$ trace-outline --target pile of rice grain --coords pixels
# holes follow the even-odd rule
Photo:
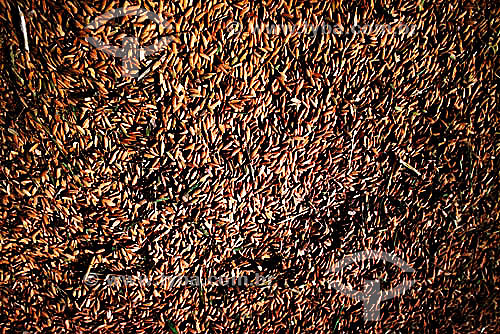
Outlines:
[[[495,333],[499,327],[499,191],[500,177],[499,50],[500,8],[495,2],[479,1],[281,1],[256,2],[252,1],[110,1],[0,0],[0,327],[3,333],[369,333]],[[416,282],[406,294],[381,303],[381,322],[363,322],[363,304],[330,288],[330,280],[339,280],[361,291],[364,280],[378,278],[385,290],[408,278]],[[123,76],[122,60],[95,48],[85,39],[90,35],[120,47],[124,36],[136,36],[143,47],[168,36],[166,48],[142,59],[139,78]],[[395,253],[416,271],[410,276],[392,265],[368,261],[353,265],[340,276],[328,270],[345,255],[368,249]],[[143,8],[169,21],[168,28],[131,15],[113,19],[95,31],[85,27],[103,13],[120,7]],[[247,285],[165,285],[164,275],[180,277],[248,277]],[[382,34],[357,28],[370,25],[415,28],[406,33],[390,28]],[[344,30],[306,29],[300,27],[336,27]],[[263,275],[267,281],[254,284]]]

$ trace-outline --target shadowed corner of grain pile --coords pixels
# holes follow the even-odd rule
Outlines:
[[[267,1],[112,1],[0,0],[0,333],[497,333],[499,324],[499,221],[500,149],[499,78],[500,8],[494,1]],[[394,287],[412,285],[403,292]]]

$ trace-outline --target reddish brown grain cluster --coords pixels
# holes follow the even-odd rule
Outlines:
[[[500,121],[498,107],[500,9],[493,2],[425,1],[358,2],[333,1],[176,1],[19,1],[19,7],[25,19],[30,52],[25,51],[17,1],[0,0],[0,327],[4,332],[131,333],[355,333],[380,329],[385,333],[493,333],[498,330],[499,186]],[[328,280],[339,279],[361,290],[363,279],[382,278],[384,290],[406,277],[417,281],[407,294],[382,303],[382,322],[364,324],[362,305],[327,287]],[[139,78],[122,78],[121,60],[96,49],[84,39],[93,35],[119,47],[124,36],[137,36],[144,47],[167,35],[171,41],[164,50],[142,60]],[[257,274],[273,277],[267,286],[183,286],[171,288],[158,284],[107,284],[109,275],[253,277]],[[265,25],[339,25],[344,27],[369,24],[415,24],[414,34],[342,34],[302,31],[273,33]],[[360,263],[339,277],[329,273],[330,266],[344,256],[367,248],[396,253],[417,271],[409,276],[379,263]],[[143,18],[123,17],[110,21],[95,32],[84,27],[107,10],[134,5],[158,13],[172,25],[165,29]],[[89,276],[98,278],[88,285]]]

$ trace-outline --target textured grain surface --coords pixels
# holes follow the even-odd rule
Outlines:
[[[210,1],[148,2],[133,3],[171,20],[171,29],[160,29],[154,22],[125,17],[109,22],[98,32],[83,27],[109,9],[129,5],[128,1],[21,1],[19,5],[25,17],[30,51],[26,53],[15,2],[0,0],[0,327],[4,332],[133,333],[331,333],[372,332],[453,333],[493,333],[498,330],[499,186],[500,117],[498,108],[500,10],[493,2],[417,1],[378,3],[274,1],[267,3]],[[363,323],[362,305],[326,287],[327,280],[337,278],[327,270],[345,255],[365,249],[378,249],[395,253],[414,268],[416,284],[407,294],[383,303],[381,323]],[[109,275],[164,275],[211,276],[271,275],[266,286],[216,287],[108,285],[105,278]],[[166,49],[142,60],[144,74],[138,79],[121,77],[121,60],[91,47],[84,37],[93,35],[118,45],[124,36],[138,36],[143,46],[165,35],[172,39]],[[276,33],[254,27],[265,23],[303,25],[416,24],[414,35]],[[367,263],[356,265],[341,278],[361,290],[363,278],[382,278],[384,289],[407,276],[388,266]],[[97,284],[84,283],[89,274],[98,275]]]

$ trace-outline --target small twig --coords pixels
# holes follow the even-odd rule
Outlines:
[[[421,174],[418,170],[407,163],[400,158],[400,163],[417,174],[419,176],[421,176]]]
[[[352,160],[353,152],[355,145],[355,144],[354,140],[357,134],[357,130],[352,137],[351,142],[351,148],[349,161],[348,170],[348,174],[350,173],[351,169]]]
[[[24,48],[29,54],[29,47],[27,31],[25,18],[20,7],[18,6],[18,10],[20,18],[21,30],[23,36],[24,42]]]
[[[84,276],[84,281],[86,281],[87,280],[93,266],[95,258],[95,257],[94,255],[90,263],[85,275]]]
[[[285,219],[280,222],[281,223],[283,223],[296,218],[303,215],[303,214],[307,213],[308,210],[303,210],[303,211],[295,215]]]

